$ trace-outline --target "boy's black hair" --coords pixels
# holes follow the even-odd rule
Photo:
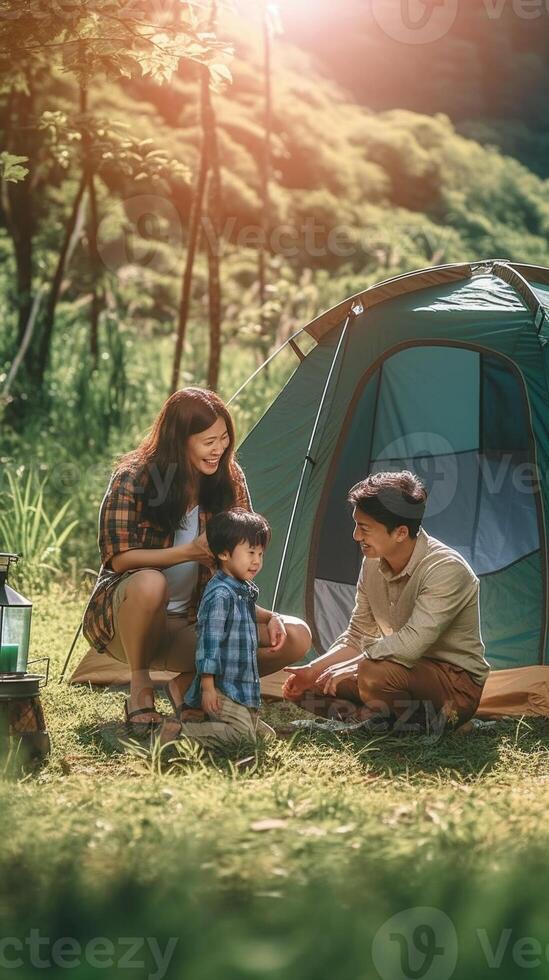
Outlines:
[[[426,505],[427,493],[426,489],[417,476],[409,471],[383,472],[372,474],[352,487],[348,495],[348,502],[386,527],[389,533],[400,526],[406,526],[412,539],[416,538],[420,528]]]
[[[243,541],[255,546],[260,545],[265,549],[269,543],[271,536],[271,527],[262,515],[242,509],[233,509],[218,513],[211,518],[206,527],[206,534],[209,547],[217,561],[219,555],[225,551],[232,553],[235,547]]]

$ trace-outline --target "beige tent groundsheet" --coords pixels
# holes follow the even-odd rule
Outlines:
[[[542,716],[549,717],[549,666],[529,666],[516,668],[492,671],[486,683],[476,717],[485,718],[499,718],[507,716]]]
[[[127,666],[106,655],[98,653],[91,647],[76,668],[70,679],[70,684],[90,684],[96,686],[127,686],[129,682],[129,671]],[[262,679],[261,683],[262,693],[264,697],[275,699],[281,699],[281,689],[286,676],[283,670]],[[151,675],[153,682],[156,686],[161,686],[176,675],[170,671],[152,670]]]
[[[485,686],[477,715],[481,718],[499,718],[509,716],[549,716],[549,666],[532,666],[492,671]],[[72,675],[70,684],[89,684],[101,686],[123,686],[129,683],[129,672],[126,666],[90,648]],[[265,698],[280,699],[282,684],[287,674],[280,671],[261,680],[261,687]],[[152,678],[155,685],[161,685],[175,675],[167,671],[152,671]]]

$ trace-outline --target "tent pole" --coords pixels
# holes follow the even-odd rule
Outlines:
[[[273,595],[272,608],[276,610],[277,603],[294,525],[301,496],[307,474],[310,466],[314,465],[315,461],[311,455],[319,427],[322,414],[340,352],[345,340],[351,319],[363,312],[362,304],[357,304],[352,306],[344,322],[324,387],[309,440],[292,509],[286,534]]]
[[[83,622],[81,621],[76,632],[74,637],[69,651],[62,669],[60,677],[58,683],[62,683],[64,679],[65,674],[67,670],[75,647],[81,631],[82,630]]]
[[[548,317],[546,308],[542,305],[530,283],[511,263],[495,261],[491,272],[512,286],[531,312],[533,316],[533,325],[539,338],[542,328]],[[546,665],[546,655],[549,633],[549,557],[546,544],[541,550],[544,560],[545,603],[542,642],[543,649],[541,663]],[[541,486],[539,478],[537,482],[538,510],[538,523],[541,517],[541,529],[543,533],[543,542],[547,541],[547,528],[543,495],[541,491]],[[539,473],[535,436],[534,439],[533,448],[536,471]],[[530,427],[533,432],[531,409],[528,409],[530,413]]]
[[[263,369],[271,363],[286,346],[290,345],[296,354],[295,345],[295,341],[305,330],[305,328],[300,328],[287,338],[266,360],[262,362],[242,384],[226,403],[228,407],[256,377]]]

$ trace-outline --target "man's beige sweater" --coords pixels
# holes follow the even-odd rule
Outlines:
[[[364,559],[357,586],[355,605],[348,627],[332,644],[330,652],[349,646],[373,659],[389,658],[409,668],[421,657],[444,661],[468,671],[479,685],[483,685],[490,669],[484,655],[484,646],[480,633],[479,606],[479,580],[468,564],[458,553],[420,529],[414,550],[405,568],[396,575],[384,559]]]

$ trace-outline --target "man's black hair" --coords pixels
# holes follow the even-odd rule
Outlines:
[[[260,545],[265,549],[271,540],[271,529],[267,521],[262,515],[242,509],[233,509],[218,513],[211,518],[206,527],[206,534],[209,547],[216,559],[222,553],[226,551],[231,554],[236,546],[243,541],[254,546]]]
[[[417,537],[425,511],[427,492],[424,486],[417,476],[409,471],[383,472],[372,474],[352,487],[348,495],[348,501],[355,507],[386,527],[389,533],[400,526],[406,526],[412,539]]]

